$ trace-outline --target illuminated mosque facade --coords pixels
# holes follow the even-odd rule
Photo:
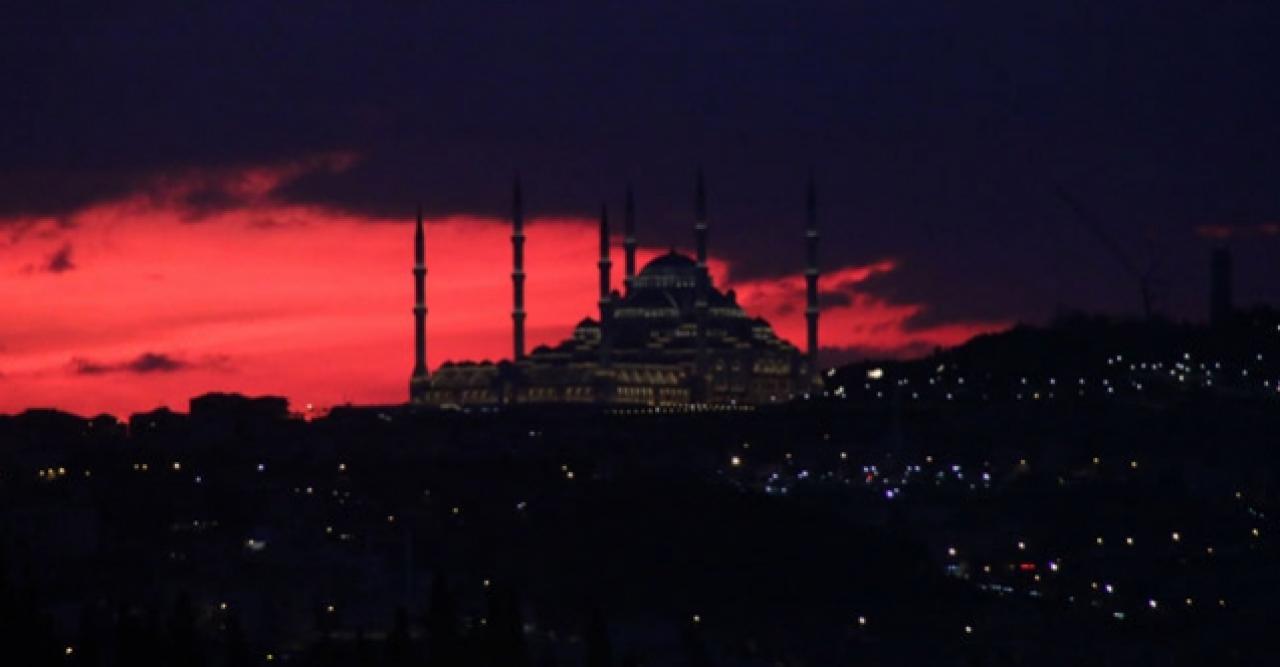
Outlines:
[[[598,317],[582,319],[567,340],[525,352],[524,249],[525,242],[523,201],[518,179],[514,187],[512,216],[513,284],[513,359],[496,362],[446,362],[432,375],[426,365],[425,243],[421,209],[415,227],[414,303],[415,361],[409,385],[410,404],[458,408],[522,404],[589,404],[619,407],[751,406],[786,400],[819,388],[816,360],[818,345],[818,290],[816,197],[811,179],[808,187],[805,225],[807,346],[805,352],[777,336],[769,323],[742,310],[733,290],[717,290],[708,271],[706,196],[702,172],[697,175],[695,203],[695,257],[673,251],[657,257],[637,272],[634,200],[628,190],[624,218],[624,293],[611,289],[610,227],[607,210],[600,211]]]

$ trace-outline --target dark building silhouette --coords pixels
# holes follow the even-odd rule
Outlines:
[[[1224,245],[1213,249],[1211,256],[1210,315],[1210,324],[1216,327],[1226,324],[1231,320],[1233,310],[1232,259],[1229,251]]]
[[[177,413],[166,407],[162,407],[146,412],[135,413],[128,418],[128,432],[135,438],[144,439],[151,434],[159,434],[165,437],[170,437],[174,434],[182,432],[187,426],[188,416]]]
[[[195,397],[189,400],[190,417],[194,421],[213,421],[241,419],[267,421],[280,421],[288,418],[288,401],[285,397],[271,396],[250,397],[239,394],[214,392]]]
[[[211,392],[189,399],[189,413],[176,412],[167,407],[132,414],[127,421],[127,434],[134,442],[147,444],[184,445],[218,442],[220,438],[235,437],[241,442],[252,440],[268,440],[277,436],[291,424],[299,422],[290,412],[288,399],[278,396],[248,396],[236,393]]]
[[[806,204],[807,353],[777,336],[767,321],[747,314],[737,303],[735,292],[717,289],[708,270],[708,221],[705,180],[699,169],[695,190],[695,256],[689,257],[673,250],[636,271],[635,203],[628,187],[624,215],[624,294],[611,289],[612,262],[608,211],[602,206],[599,223],[598,319],[584,318],[566,341],[524,353],[523,249],[525,238],[522,194],[518,180],[513,191],[513,360],[496,363],[446,362],[428,379],[424,365],[425,317],[415,317],[415,368],[410,394],[411,403],[444,406],[489,405],[515,403],[582,403],[644,406],[709,404],[760,404],[783,400],[821,387],[816,371],[817,329],[819,314],[815,185],[809,180]],[[415,314],[425,313],[422,296],[422,227],[420,218],[415,233]]]

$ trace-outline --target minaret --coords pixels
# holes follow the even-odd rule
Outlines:
[[[410,382],[410,400],[412,401],[420,396],[428,380],[428,372],[426,362],[425,322],[427,310],[425,302],[425,284],[426,274],[424,228],[421,204],[418,205],[414,242],[415,261],[413,268],[415,291],[415,304],[413,308],[415,323],[415,361]]]
[[[600,257],[598,262],[599,276],[599,300],[601,337],[600,348],[602,364],[608,362],[608,345],[611,332],[611,314],[612,306],[610,296],[611,272],[612,263],[610,255],[610,235],[607,210],[606,205],[602,205],[599,224],[599,231]]]
[[[526,315],[524,307],[524,290],[525,274],[523,266],[525,235],[523,225],[523,207],[520,181],[517,174],[514,184],[512,217],[513,229],[511,238],[513,250],[513,265],[512,280],[514,295],[512,315],[513,327],[513,357],[516,362],[525,357],[525,331],[524,327]]]
[[[700,385],[704,383],[708,367],[707,355],[706,325],[708,306],[708,292],[710,280],[707,259],[707,222],[705,184],[702,171],[699,167],[696,177],[695,204],[695,228],[697,269],[696,273],[695,312],[697,329],[696,346],[696,361],[697,381]],[[706,396],[700,396],[694,400],[706,400]]]
[[[698,268],[705,270],[707,266],[707,223],[705,185],[702,171],[699,167],[696,177],[695,212],[696,259]]]
[[[818,265],[818,244],[816,188],[812,172],[809,178],[806,201],[807,214],[805,235],[806,241],[806,263],[805,274],[807,293],[807,302],[805,312],[807,323],[807,347],[808,373],[813,374],[818,372],[818,323],[820,311],[818,289],[819,270]]]
[[[626,191],[624,226],[625,274],[624,283],[629,293],[636,273],[636,251],[637,241],[635,235],[635,215],[633,194],[629,185]]]

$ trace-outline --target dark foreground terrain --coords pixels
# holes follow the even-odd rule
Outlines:
[[[1085,322],[1046,332],[1019,331],[918,362],[851,366],[829,375],[827,393],[765,408],[619,412],[588,408],[448,411],[345,407],[312,422],[286,416],[277,404],[220,397],[193,404],[192,413],[148,412],[123,423],[38,410],[0,419],[0,648],[12,665],[606,665],[1272,665],[1280,652],[1272,631],[1277,614],[1275,444],[1280,438],[1276,341],[1218,346],[1174,332],[1140,349],[1122,334],[1102,343]],[[1053,362],[1017,351],[1054,348]]]

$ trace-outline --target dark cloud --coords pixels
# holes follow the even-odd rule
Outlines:
[[[895,256],[903,265],[879,285],[894,302],[931,304],[926,318],[1040,318],[1060,306],[1133,311],[1138,300],[1112,253],[1053,194],[1060,187],[1084,201],[1116,244],[1139,256],[1152,226],[1159,231],[1164,302],[1175,314],[1201,314],[1207,247],[1194,228],[1280,220],[1280,94],[1272,83],[1280,56],[1280,6],[1264,0],[1223,3],[1171,0],[1152,12],[1141,3],[1001,2],[938,3],[932,0],[703,3],[662,0],[647,2],[429,3],[425,2],[175,3],[151,0],[86,10],[55,1],[8,9],[0,27],[0,78],[16,98],[0,112],[0,215],[61,215],[89,202],[130,192],[173,170],[269,164],[330,151],[353,151],[363,159],[348,171],[319,170],[285,184],[276,197],[407,219],[420,199],[430,213],[506,213],[510,176],[521,169],[531,214],[591,213],[603,197],[617,204],[628,181],[636,188],[641,243],[662,247],[690,239],[692,173],[702,163],[709,175],[713,251],[733,259],[736,279],[792,273],[802,265],[803,180],[810,164],[818,175],[824,266],[854,265]],[[1238,285],[1244,297],[1280,300],[1277,243],[1267,236],[1240,248]],[[197,213],[237,206],[236,197],[215,188],[191,191],[187,204]]]
[[[186,368],[190,365],[186,362],[175,359],[167,355],[148,352],[125,364],[123,369],[129,372],[142,374],[151,373],[164,373],[178,371]]]
[[[72,372],[77,375],[97,375],[120,370],[118,366],[104,364],[81,358],[73,358],[70,364]]]
[[[829,290],[829,291],[819,291],[819,303],[821,308],[851,306],[854,301],[854,295],[853,290]]]
[[[17,244],[29,238],[51,240],[64,236],[65,232],[75,227],[72,221],[65,215],[52,218],[16,218],[6,219],[0,218],[0,228],[4,229],[4,239],[9,244]]]
[[[70,241],[65,241],[39,264],[29,263],[22,266],[21,273],[25,274],[48,273],[59,274],[74,270],[78,268],[73,259],[73,247]],[[18,243],[23,238],[33,233],[35,226],[22,225],[18,227],[11,237],[11,243]],[[35,231],[41,238],[52,238],[60,234],[47,231]]]
[[[207,357],[197,362],[193,362],[164,353],[145,352],[134,358],[117,362],[102,362],[81,358],[73,358],[70,364],[70,371],[76,375],[98,375],[112,373],[151,374],[162,374],[179,372],[195,368],[226,367],[230,361],[224,356]]]
[[[52,273],[63,273],[77,268],[72,259],[72,245],[68,241],[52,253],[44,264],[42,270]]]
[[[212,185],[208,185],[193,190],[182,197],[182,206],[189,211],[191,219],[198,219],[210,214],[234,209],[245,204],[245,200],[226,190]]]

